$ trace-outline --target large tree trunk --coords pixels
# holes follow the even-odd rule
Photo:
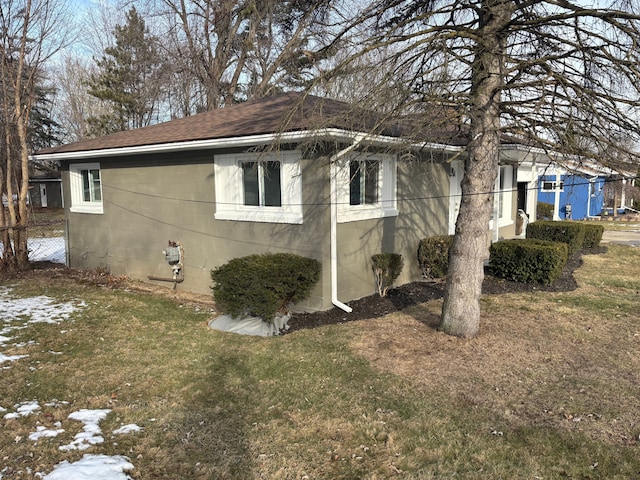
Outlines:
[[[453,242],[450,253],[449,267],[440,327],[445,333],[461,337],[472,337],[478,335],[480,322],[480,300],[484,271],[484,262],[488,257],[489,223],[493,205],[493,191],[499,166],[500,126],[500,90],[503,85],[503,67],[506,48],[506,38],[502,35],[515,9],[511,0],[488,0],[482,3],[474,62],[472,66],[472,80],[470,105],[471,137],[462,185],[462,198]]]

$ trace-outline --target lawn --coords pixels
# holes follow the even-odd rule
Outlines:
[[[640,250],[611,244],[606,254],[584,256],[584,264],[575,274],[580,288],[568,293],[534,292],[483,297],[481,335],[473,340],[454,339],[435,330],[440,301],[433,301],[379,318],[299,331],[281,337],[257,338],[212,331],[206,325],[213,314],[209,305],[142,292],[132,288],[107,288],[71,278],[62,271],[32,274],[22,280],[3,283],[0,307],[5,313],[23,301],[49,310],[23,310],[10,320],[0,312],[0,357],[17,357],[1,363],[0,418],[0,479],[46,478],[62,462],[76,463],[89,454],[129,458],[131,479],[282,479],[579,478],[626,479],[640,476],[640,314]],[[67,448],[83,430],[83,423],[68,417],[83,409],[106,412],[98,427],[105,442],[88,443],[85,450]],[[39,429],[60,430],[55,437],[28,438]],[[118,427],[136,425],[141,431],[117,435]],[[39,407],[27,416],[16,412],[34,403]],[[54,316],[66,310],[66,318]]]

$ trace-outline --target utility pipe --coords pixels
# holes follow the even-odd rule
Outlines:
[[[337,176],[338,170],[337,161],[345,155],[353,150],[366,138],[365,135],[355,135],[352,144],[340,151],[330,157],[330,197],[331,202],[330,241],[331,285],[331,296],[332,304],[337,307],[348,313],[352,313],[352,308],[342,302],[338,298],[337,247],[337,211],[338,193]]]

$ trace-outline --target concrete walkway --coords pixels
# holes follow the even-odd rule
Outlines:
[[[634,246],[640,246],[640,230],[631,230],[627,231],[605,231],[601,243],[604,244],[610,243]]]

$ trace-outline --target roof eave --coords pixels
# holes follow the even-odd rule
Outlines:
[[[351,142],[363,133],[333,128],[325,129],[288,132],[273,134],[265,134],[237,137],[230,137],[192,141],[165,143],[127,147],[121,147],[46,154],[37,154],[31,155],[31,159],[51,161],[84,160],[96,158],[169,152],[221,148],[245,147],[270,144],[276,141],[280,143],[295,143],[307,141],[314,139],[329,139],[339,141]],[[374,146],[400,146],[404,145],[408,148],[417,149],[425,149],[450,152],[460,152],[464,148],[451,145],[427,142],[412,142],[396,137],[366,134],[364,143]]]

